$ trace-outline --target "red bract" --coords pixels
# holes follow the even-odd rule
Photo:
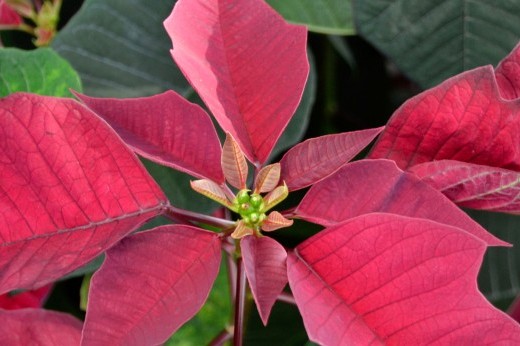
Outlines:
[[[147,220],[161,212],[166,202],[165,197],[137,159],[106,124],[89,111],[74,101],[26,94],[15,94],[0,101],[0,179],[2,186],[0,197],[0,237],[1,245],[0,268],[0,292],[6,292],[16,289],[32,289],[52,281],[91,260]]]
[[[515,344],[520,342],[519,326],[510,317],[492,307],[477,290],[475,279],[486,247],[483,242],[457,229],[430,221],[393,215],[375,213],[360,216],[328,229],[298,246],[288,259],[289,281],[311,339],[325,345],[384,345],[417,345],[492,344],[499,340],[507,344]]]
[[[0,296],[0,309],[11,310],[26,308],[38,308],[42,307],[49,294],[51,290],[53,285],[50,284],[34,290],[22,292],[14,293],[7,293]]]
[[[321,137],[306,141],[289,150],[279,163],[264,165],[298,104],[308,74],[305,28],[288,24],[261,0],[179,0],[165,25],[174,45],[173,56],[227,134],[222,148],[206,112],[172,92],[140,99],[100,99],[78,95],[88,108],[69,100],[19,94],[6,98],[1,102],[0,211],[0,286],[4,291],[34,287],[58,278],[107,250],[106,262],[93,276],[82,340],[83,345],[114,344],[137,345],[162,343],[201,308],[218,273],[222,248],[230,263],[237,259],[234,287],[236,344],[241,340],[246,276],[262,320],[266,325],[273,305],[288,281],[311,340],[326,344],[454,344],[496,341],[519,342],[520,328],[513,320],[491,306],[476,289],[476,277],[486,246],[507,245],[475,223],[444,196],[411,173],[403,172],[390,160],[349,161],[376,137],[382,128]],[[493,148],[504,148],[495,157],[483,146],[476,149],[485,159],[516,166],[515,151],[505,146],[518,136],[510,123],[515,108],[503,99],[498,102],[471,94],[475,85],[489,91],[493,84],[485,68],[456,77],[444,88],[433,89],[408,106],[411,110],[435,103],[439,92],[451,100],[439,114],[486,106],[490,113],[505,116],[494,122],[484,117]],[[145,157],[200,178],[190,183],[194,190],[218,202],[236,214],[237,220],[208,216],[172,207],[129,149]],[[291,251],[267,235],[280,228],[291,226],[295,217],[329,227]],[[291,211],[273,211],[291,191],[311,186],[302,201]],[[177,223],[130,235],[139,225],[160,213]],[[444,140],[446,152],[469,157],[471,140]],[[39,323],[43,312],[9,315],[9,319]],[[399,121],[399,115],[372,153],[381,153]],[[419,147],[414,163],[436,158]],[[48,332],[77,339],[76,328]],[[52,315],[51,327],[71,322]],[[511,135],[505,139],[492,136],[490,128]],[[433,146],[434,132],[422,137]],[[212,225],[218,232],[203,230],[199,225]],[[449,138],[462,138],[456,127]],[[472,121],[468,131],[480,130]],[[254,165],[253,179],[247,159]],[[397,163],[408,167],[404,159]]]
[[[5,345],[78,345],[80,341],[82,324],[79,320],[69,315],[61,313],[36,309],[21,309],[13,311],[6,311],[0,310],[0,340],[0,344]]]
[[[240,144],[247,157],[255,164],[260,164],[266,161],[276,142],[292,116],[301,98],[309,69],[306,52],[306,31],[303,27],[287,24],[274,10],[257,0],[241,0],[238,6],[233,1],[207,1],[178,1],[171,15],[165,22],[165,27],[173,42],[172,56],[225,131],[231,133]]]
[[[0,29],[6,29],[15,28],[22,24],[23,20],[21,16],[11,7],[4,0],[0,0]]]
[[[410,169],[432,185],[446,193],[449,198],[464,206],[481,209],[517,213],[518,209],[514,201],[518,190],[517,173],[520,169],[520,100],[518,96],[520,89],[520,45],[494,69],[490,66],[482,67],[460,74],[429,90],[409,100],[395,112],[370,154],[370,158],[384,158],[393,159],[402,169]]]
[[[221,245],[217,234],[186,226],[175,225],[159,227],[153,230],[128,237],[107,252],[107,259],[92,279],[82,344],[87,345],[106,345],[115,341],[124,345],[153,345],[161,343],[198,311],[205,301],[219,269]]]

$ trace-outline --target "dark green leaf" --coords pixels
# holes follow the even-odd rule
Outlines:
[[[355,32],[352,14],[352,5],[350,0],[267,0],[267,2],[281,14],[287,20],[294,23],[306,25],[309,30],[321,33],[347,35],[353,35]]]
[[[4,96],[19,91],[30,92],[42,95],[54,96],[71,97],[70,88],[81,91],[81,83],[78,75],[67,62],[57,54],[51,48],[42,48],[30,51],[21,50],[13,48],[2,48],[0,52],[0,96]]]
[[[191,89],[170,56],[171,42],[163,27],[163,22],[170,13],[176,1],[118,0],[87,0],[81,9],[57,36],[53,43],[53,47],[74,66],[83,80],[85,93],[94,96],[129,97],[151,95],[171,88],[182,94],[190,93]]]
[[[395,62],[402,71],[425,88],[433,86],[451,76],[475,67],[488,64],[496,64],[511,51],[520,38],[520,2],[507,0],[488,1],[484,0],[437,0],[425,1],[403,0],[380,0],[376,1],[354,0],[355,18],[359,33]]]

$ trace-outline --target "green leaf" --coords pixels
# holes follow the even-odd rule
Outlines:
[[[175,346],[208,345],[215,336],[226,327],[231,315],[231,307],[229,287],[227,273],[227,268],[223,262],[219,273],[207,301],[201,310],[188,322],[177,331],[165,344],[167,346]]]
[[[352,5],[350,0],[267,0],[267,2],[283,16],[287,21],[299,24],[303,24],[307,26],[310,31],[314,31],[319,33],[345,35],[353,35],[355,32],[352,14]]]
[[[30,51],[21,50],[14,48],[1,48],[0,53],[0,96],[6,96],[12,93],[21,91],[34,93],[42,95],[54,96],[71,97],[70,88],[81,91],[81,83],[78,75],[68,63],[50,48],[42,48]]]
[[[276,156],[300,141],[303,137],[307,129],[312,109],[316,96],[316,71],[314,59],[312,53],[308,50],[308,56],[310,67],[309,75],[301,101],[294,115],[279,139],[271,154],[271,160]]]
[[[467,210],[468,214],[485,228],[499,238],[514,245],[512,248],[498,247],[491,247],[487,249],[483,265],[478,276],[479,287],[486,297],[489,300],[498,307],[504,309],[509,305],[513,298],[520,294],[520,246],[520,216],[482,211],[471,210]]]
[[[507,0],[488,1],[484,0],[436,0],[426,1],[404,0],[380,0],[376,1],[354,0],[357,28],[360,34],[395,62],[402,71],[425,88],[433,86],[451,76],[475,67],[488,64],[496,64],[511,51],[520,38],[520,2]]]
[[[52,45],[58,52],[70,62],[79,73],[84,83],[85,93],[92,96],[115,97],[130,97],[152,95],[171,88],[184,95],[193,92],[170,56],[171,43],[163,26],[163,21],[170,13],[176,1],[120,0],[87,0],[79,11],[56,37]]]

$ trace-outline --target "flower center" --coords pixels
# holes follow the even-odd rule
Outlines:
[[[233,203],[234,208],[240,216],[246,226],[252,229],[258,229],[266,218],[265,209],[265,203],[263,197],[259,194],[255,193],[251,193],[248,189],[243,189],[238,192]]]

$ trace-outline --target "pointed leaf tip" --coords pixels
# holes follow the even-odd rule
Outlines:
[[[290,220],[286,218],[280,213],[276,211],[272,211],[268,216],[263,222],[261,228],[264,231],[269,232],[277,230],[281,228],[289,227],[293,224],[293,220]]]
[[[272,191],[278,184],[280,177],[281,168],[280,163],[276,163],[263,167],[258,173],[255,179],[254,188],[255,188],[254,193],[264,193]]]
[[[301,189],[320,181],[332,174],[352,159],[374,139],[385,127],[328,135],[309,139],[291,148],[283,157],[280,162],[281,166],[282,178],[286,183],[290,191]]]
[[[422,181],[415,175],[401,171],[392,160],[361,160],[345,165],[333,175],[311,187],[296,209],[295,214],[306,220],[327,226],[333,225],[362,214],[376,212],[382,212],[432,220],[441,223],[454,226],[483,240],[490,246],[505,246],[510,245],[488,232],[461,210],[441,193]]]
[[[176,5],[171,15],[164,24],[173,44],[172,56],[187,78],[196,90],[224,130],[232,134],[241,145],[250,162],[262,164],[267,160],[275,144],[294,113],[301,99],[309,71],[309,65],[306,52],[307,31],[304,27],[286,23],[281,16],[262,0],[246,0],[242,1],[228,0],[211,1],[203,0],[180,0]],[[186,34],[187,27],[190,32]]]
[[[225,178],[229,184],[240,190],[245,189],[247,184],[248,168],[247,162],[243,153],[239,145],[229,133],[227,133],[223,147],[221,163]]]
[[[220,164],[222,149],[216,131],[208,114],[199,106],[186,100],[174,91],[167,91],[163,93],[148,97],[122,99],[90,97],[79,93],[74,93],[77,97],[98,115],[107,121],[112,127],[133,150],[140,155],[159,164],[167,166],[199,178],[207,178],[220,183],[224,183],[224,178]]]
[[[264,325],[267,325],[268,319],[272,308],[277,298],[287,283],[287,271],[286,262],[287,254],[284,248],[276,241],[268,237],[259,237],[250,236],[242,239],[240,244],[246,273],[256,305]]]
[[[405,102],[392,116],[383,132],[369,154],[369,158],[387,158],[395,161],[400,168],[405,169],[425,162],[441,160],[453,160],[520,171],[520,101],[511,98],[520,94],[520,67],[520,53],[518,48],[500,64],[495,72],[491,66],[483,66],[457,75]]]
[[[228,208],[232,209],[233,207],[232,203],[228,199],[223,189],[219,185],[212,181],[207,179],[201,179],[203,180],[191,181],[190,183],[191,187],[196,191],[201,194],[223,205]]]
[[[264,197],[265,206],[264,210],[267,211],[283,201],[288,196],[289,192],[287,186],[284,181],[283,185],[277,187],[269,193]]]

